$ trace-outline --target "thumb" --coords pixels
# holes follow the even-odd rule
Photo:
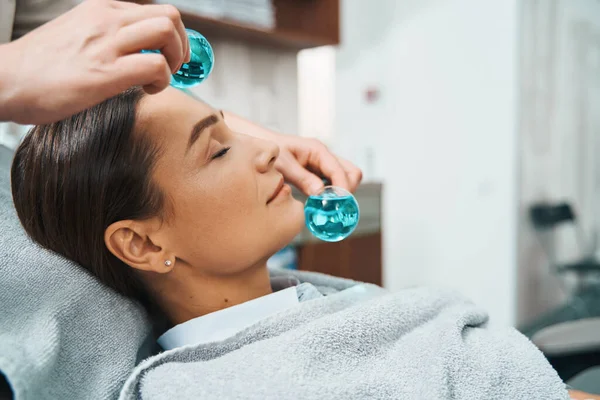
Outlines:
[[[112,78],[116,87],[122,88],[119,92],[133,86],[143,86],[145,91],[151,94],[157,93],[169,86],[171,75],[166,59],[161,54],[151,53],[134,53],[119,58],[116,63],[115,73]]]
[[[305,194],[309,196],[317,193],[324,187],[322,180],[316,175],[310,172],[298,163],[295,158],[280,156],[275,165],[276,169],[283,174],[284,177],[287,181],[295,186]]]

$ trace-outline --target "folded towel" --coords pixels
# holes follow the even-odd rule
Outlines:
[[[541,353],[530,341],[512,328],[493,328],[483,311],[453,292],[420,288],[391,293],[373,285],[356,283],[323,275],[285,271],[295,275],[302,281],[329,288],[329,295],[301,303],[296,307],[266,319],[224,341],[202,345],[188,346],[164,352],[141,363],[125,384],[119,399],[301,399],[522,399],[567,400],[568,396],[565,386]]]

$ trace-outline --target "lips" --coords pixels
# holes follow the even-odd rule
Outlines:
[[[284,179],[285,178],[281,177],[274,191],[268,200],[267,203],[268,204],[276,198],[277,196],[281,191],[284,186]]]

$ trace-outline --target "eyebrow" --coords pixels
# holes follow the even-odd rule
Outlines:
[[[192,129],[190,135],[186,152],[186,154],[189,150],[198,139],[203,131],[209,127],[219,122],[219,120],[216,114],[212,114],[196,123]]]

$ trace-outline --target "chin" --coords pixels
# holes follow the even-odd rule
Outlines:
[[[289,244],[296,236],[300,234],[304,226],[304,208],[302,203],[294,199],[284,216],[277,220],[277,224],[276,229],[273,229],[272,233],[272,237],[275,242],[274,245],[274,253]]]
[[[293,198],[292,211],[290,214],[290,219],[289,223],[293,236],[291,240],[299,234],[300,234],[304,227],[305,222],[304,209],[304,204],[297,200]]]

